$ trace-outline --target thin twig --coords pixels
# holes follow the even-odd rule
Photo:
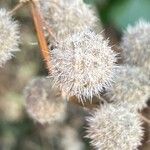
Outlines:
[[[49,28],[49,26],[45,20],[42,12],[41,13],[41,8],[38,9],[42,20],[44,26],[48,32],[51,37],[56,41],[56,37],[54,33],[51,28],[50,26]],[[37,1],[33,3],[37,4],[40,3],[38,2],[40,1]],[[39,5],[38,5],[39,7],[41,6]],[[35,0],[33,0],[33,1],[34,1]]]
[[[14,15],[16,12],[17,11],[21,8],[28,2],[30,1],[22,2],[20,1],[10,12],[11,15]]]
[[[69,102],[70,102],[76,105],[90,109],[96,108],[100,105],[99,104],[98,102],[94,100],[94,97],[93,99],[93,103],[92,103],[89,101],[88,100],[85,102],[84,103],[80,102],[79,101],[77,97],[74,96],[69,98]]]
[[[44,26],[48,32],[51,37],[56,41],[56,37],[53,32],[52,30],[45,21],[43,18],[43,22]]]
[[[139,113],[142,120],[147,123],[150,124],[150,119],[149,119],[143,115],[144,114]]]
[[[34,22],[36,30],[39,43],[41,51],[42,54],[48,68],[50,69],[51,55],[49,50],[48,47],[45,37],[44,33],[43,24],[42,18],[37,6],[34,0],[33,2],[32,0],[31,5],[32,15]]]

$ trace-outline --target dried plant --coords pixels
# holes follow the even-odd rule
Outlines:
[[[43,124],[46,123],[52,124],[53,123],[59,121],[57,122],[61,121],[60,122],[64,120],[66,115],[66,106],[67,106],[65,102],[61,97],[61,93],[60,92],[57,88],[53,87],[52,88],[53,79],[46,78],[42,77],[44,78],[37,78],[30,81],[30,82],[25,89],[24,93],[25,95],[26,103],[25,101],[27,111],[30,117],[39,122]]]
[[[108,99],[119,105],[122,103],[127,102],[129,103],[133,110],[141,110],[145,107],[147,107],[147,102],[150,96],[150,82],[148,77],[143,73],[141,68],[133,66],[126,65],[121,67],[120,66],[120,70],[118,70],[118,74],[117,76],[116,83],[110,91],[105,94]]]
[[[117,60],[116,55],[111,49],[112,48],[108,45],[108,41],[104,39],[102,35],[97,34],[93,31],[89,29],[85,29],[84,31],[76,33],[67,37],[64,41],[60,41],[60,42],[56,48],[52,51],[52,68],[51,73],[54,78],[56,85],[57,85],[69,96],[67,97],[76,96],[82,101],[88,99],[92,99],[93,96],[99,96],[100,92],[103,92],[105,88],[106,89],[110,87],[114,77],[115,77],[116,64],[115,64]]]
[[[93,114],[87,117],[88,126],[86,137],[90,138],[92,145],[98,150],[138,150],[144,139],[144,122],[150,123],[149,119],[143,116],[141,112],[143,108],[147,107],[147,102],[150,97],[150,83],[149,78],[150,66],[150,42],[149,37],[150,27],[150,23],[140,20],[135,26],[129,27],[123,35],[121,46],[123,50],[122,54],[124,60],[122,67],[118,67],[117,53],[112,50],[111,42],[104,37],[104,33],[97,30],[98,25],[98,21],[93,8],[86,4],[81,0],[48,0],[44,1],[40,0],[20,0],[16,7],[9,12],[4,9],[0,9],[0,67],[12,57],[14,51],[19,51],[20,35],[18,22],[13,19],[16,12],[26,4],[29,4],[36,31],[40,49],[47,68],[49,73],[49,78],[43,77],[36,78],[29,82],[24,91],[25,101],[25,107],[28,114],[32,119],[42,124],[52,124],[64,121],[67,114],[67,103],[78,104],[76,105],[84,106],[89,113]],[[67,136],[63,134],[66,138],[62,141],[66,143]],[[69,147],[67,145],[63,147]]]
[[[123,53],[124,61],[129,64],[134,65],[140,66],[147,71],[150,72],[150,37],[149,39],[150,31],[150,23],[142,19],[141,19],[133,26],[129,26],[123,36],[121,46],[123,49]]]
[[[98,150],[121,150],[119,149],[126,150],[137,150],[138,148],[141,144],[143,136],[143,132],[142,123],[138,114],[130,111],[130,106],[127,104],[123,104],[119,106],[113,104],[109,104],[96,109],[92,114],[92,115],[87,118],[88,124],[87,137],[91,139],[91,144]]]
[[[90,6],[86,5],[82,0],[73,0],[75,1],[69,0],[60,0],[62,1],[56,0],[46,0],[43,4],[43,0],[39,0],[39,8],[40,6],[42,13],[43,11],[43,17],[46,22],[47,25],[52,28],[54,32],[58,39],[62,39],[63,38],[67,35],[69,34],[78,32],[84,30],[84,28],[88,26],[93,27],[95,27],[98,20],[96,16],[95,17],[95,13]]]
[[[20,39],[19,28],[18,22],[14,20],[9,12],[5,9],[0,9],[0,66],[1,66],[7,62],[7,60],[11,59],[12,55],[13,57],[13,52],[18,51],[19,51],[19,43]]]

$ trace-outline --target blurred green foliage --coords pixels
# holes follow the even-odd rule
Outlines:
[[[85,2],[95,4],[99,12],[100,17],[102,21],[105,25],[109,25],[113,26],[119,31],[125,30],[128,25],[129,24],[133,24],[137,21],[142,18],[148,21],[150,21],[150,12],[149,14],[150,8],[150,0],[85,0]]]

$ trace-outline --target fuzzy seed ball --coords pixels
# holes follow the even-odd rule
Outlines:
[[[24,91],[25,97],[26,109],[30,117],[34,119],[36,121],[42,124],[47,123],[51,124],[55,122],[60,122],[64,120],[66,116],[66,105],[65,101],[62,100],[60,91],[57,88],[53,87],[52,88],[53,81],[51,78],[49,79],[42,77],[41,78],[37,78],[32,80],[25,89],[25,93]]]
[[[140,110],[147,106],[147,102],[150,97],[150,82],[148,77],[143,73],[141,68],[137,67],[133,67],[126,65],[121,67],[120,68],[120,69],[117,76],[116,83],[115,83],[110,91],[106,93],[106,97],[107,97],[112,101],[120,105],[122,103],[127,102],[131,105],[133,110]]]
[[[4,9],[0,9],[0,66],[1,66],[7,62],[5,61],[8,61],[13,56],[13,52],[17,51],[19,50],[18,46],[19,48],[19,38],[20,40],[19,26],[17,22],[15,21],[14,20],[10,14]]]
[[[143,136],[143,130],[141,121],[139,115],[136,113],[131,112],[129,108],[128,110],[128,105],[124,104],[126,105],[119,106],[111,104],[109,104],[95,110],[90,117],[87,117],[88,126],[87,131],[87,137],[91,139],[91,143],[96,149],[97,150],[138,150],[138,145],[140,147]]]
[[[102,35],[97,35],[94,31],[87,29],[85,30],[72,35],[70,35],[60,42],[57,46],[52,52],[52,62],[51,73],[54,78],[56,85],[58,85],[60,89],[70,97],[72,96],[76,96],[79,100],[90,99],[94,96],[99,96],[100,92],[104,92],[102,91],[110,87],[115,75],[115,71],[117,67],[115,63],[117,61],[116,54],[112,51],[110,46],[108,46],[108,41],[103,39]]]
[[[141,67],[146,70],[149,74],[150,76],[150,23],[147,22],[143,20],[141,20],[133,26],[129,26],[123,36],[121,46],[123,50],[123,54],[124,60],[125,62],[130,64],[133,65],[133,64]]]
[[[56,33],[56,37],[59,39],[60,39],[64,38],[68,34],[83,30],[85,27],[90,26],[95,26],[95,23],[99,21],[98,20],[93,10],[86,4],[81,0],[51,0],[47,0],[43,2],[44,1],[40,0],[39,2],[42,13],[43,11],[44,17],[44,18],[49,26],[51,27],[54,33]]]

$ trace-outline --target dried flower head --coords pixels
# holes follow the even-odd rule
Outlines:
[[[95,110],[91,116],[87,118],[88,124],[87,137],[91,139],[91,144],[98,150],[137,150],[141,143],[143,136],[142,124],[140,120],[140,118],[137,113],[134,113],[129,110],[127,104],[121,105],[123,106],[119,106],[112,104],[108,104],[110,105],[104,105],[104,106],[100,108]]]
[[[11,53],[19,50],[18,45],[19,47],[19,38],[20,40],[19,31],[19,26],[17,22],[15,21],[14,20],[10,14],[4,9],[0,9],[0,66],[1,66],[14,55]]]
[[[134,26],[129,26],[122,39],[121,47],[123,48],[123,56],[125,60],[125,62],[143,67],[145,69],[150,72],[150,23],[147,22],[143,20],[141,20]]]
[[[62,100],[60,91],[54,87],[52,87],[52,83],[53,81],[52,79],[42,78],[35,78],[37,79],[33,79],[26,88],[25,90],[26,108],[27,111],[31,118],[43,124],[44,123],[48,123],[50,124],[56,121],[59,122],[60,120],[60,122],[64,120],[66,115],[66,105],[65,101]]]
[[[57,38],[64,38],[64,36],[68,35],[68,34],[83,30],[85,27],[90,26],[95,26],[95,23],[99,21],[98,20],[96,16],[95,18],[94,12],[90,7],[81,0],[51,0],[47,0],[43,2],[44,1],[40,0],[40,6],[42,11],[44,15],[44,18],[49,26],[51,27],[56,34]]]
[[[121,66],[117,76],[116,82],[113,87],[106,95],[111,101],[115,101],[114,102],[119,104],[123,102],[129,102],[133,109],[137,110],[138,109],[140,110],[147,106],[146,103],[148,100],[150,96],[150,83],[149,79],[146,75],[142,73],[142,69],[137,67],[132,67],[127,65],[121,68]]]
[[[86,30],[76,33],[77,34],[70,35],[63,40],[65,41],[60,41],[60,42],[57,46],[52,52],[52,68],[51,72],[57,85],[59,86],[61,90],[69,96],[76,96],[78,99],[82,100],[87,98],[88,99],[92,99],[93,96],[99,96],[100,92],[101,92],[109,87],[110,87],[114,77],[116,67],[115,63],[117,59],[116,58],[116,54],[112,51],[110,46],[108,46],[108,40],[103,40],[105,39],[101,35],[97,34],[91,30],[87,29]]]

